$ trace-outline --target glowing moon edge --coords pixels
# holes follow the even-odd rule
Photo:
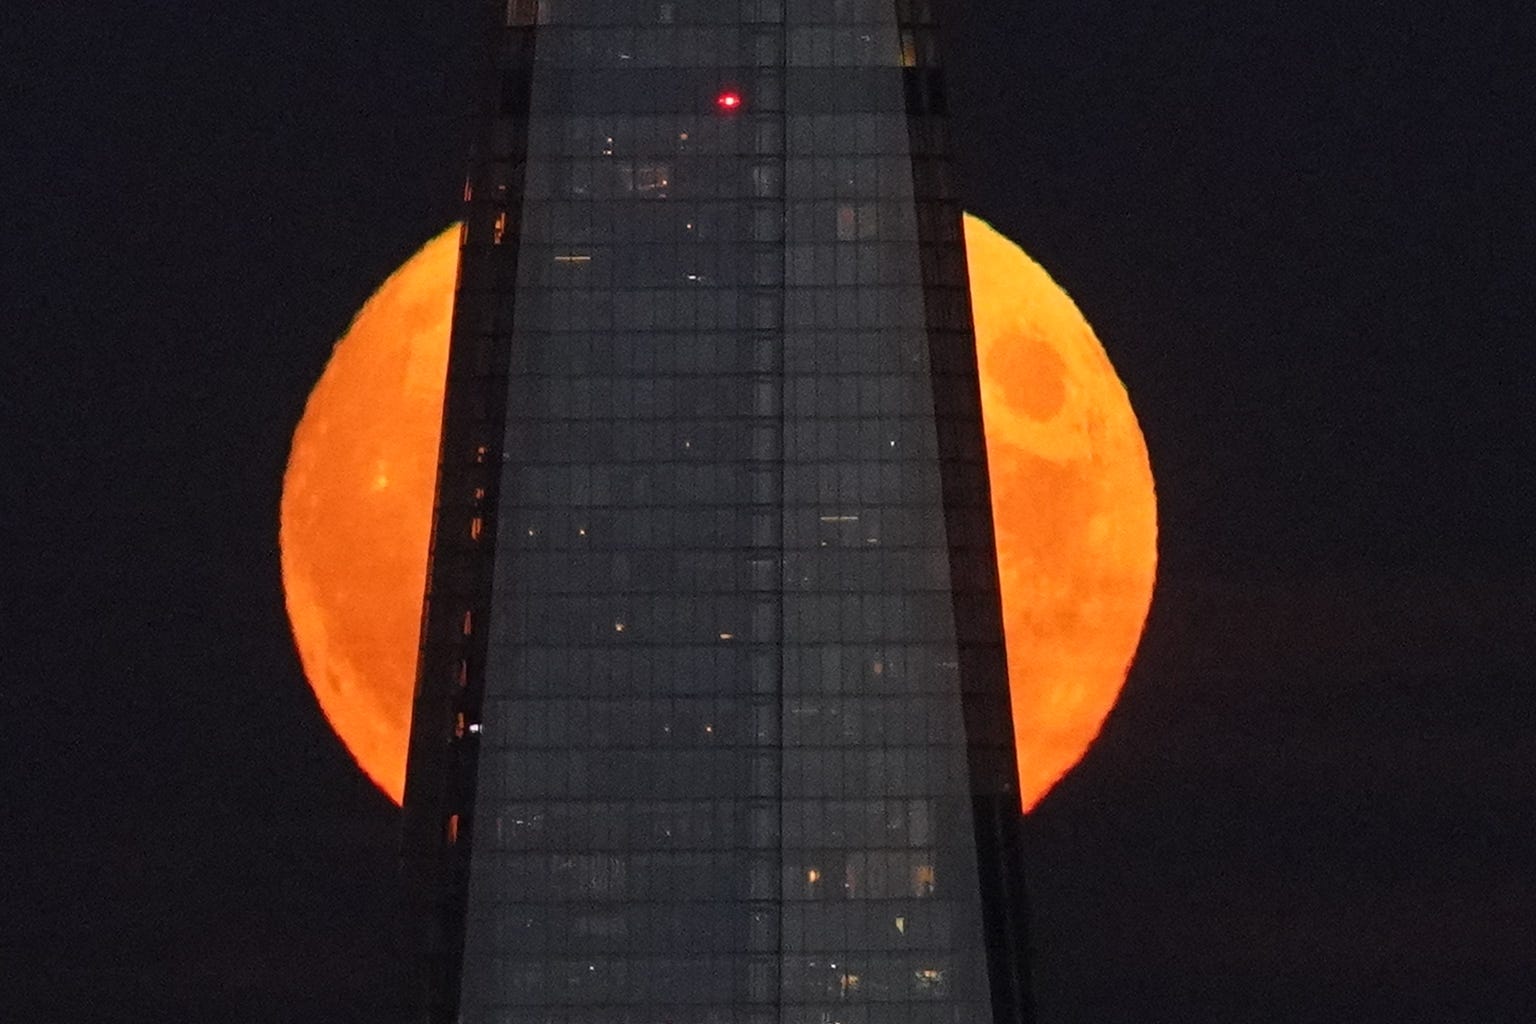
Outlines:
[[[1127,393],[1102,346],[1076,306],[1035,261],[984,221],[967,213],[965,226],[1023,807],[1030,810],[1082,759],[1122,691],[1150,609],[1157,564],[1156,493],[1147,449]],[[460,231],[455,224],[431,240],[380,285],[339,340],[296,428],[281,499],[279,542],[285,601],[305,676],[330,724],[366,775],[398,804],[402,794]]]

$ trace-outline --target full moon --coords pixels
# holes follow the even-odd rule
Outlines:
[[[1069,297],[1022,250],[982,221],[967,214],[965,223],[1022,801],[1031,810],[1086,753],[1120,693],[1144,627],[1156,571],[1156,504],[1148,452],[1125,390],[1094,333]],[[279,540],[286,604],[304,671],[328,720],[364,772],[397,803],[402,799],[458,252],[457,225],[432,240],[383,283],[337,344],[296,430],[283,487]]]

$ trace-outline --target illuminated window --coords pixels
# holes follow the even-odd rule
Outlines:
[[[483,517],[476,516],[471,519],[469,531],[471,540],[478,541],[481,537],[483,532],[484,524]]]
[[[459,814],[454,814],[448,817],[445,831],[447,842],[452,845],[457,842],[459,834],[460,818]]]
[[[940,992],[944,989],[945,973],[942,969],[924,968],[913,971],[914,988],[922,992]]]
[[[641,163],[636,166],[634,173],[634,190],[640,194],[662,197],[670,184],[670,165],[662,163]]]
[[[847,859],[843,876],[843,889],[846,896],[853,899],[888,899],[902,897],[929,897],[935,892],[935,874],[933,865],[929,861],[931,851],[873,851],[851,853]]]

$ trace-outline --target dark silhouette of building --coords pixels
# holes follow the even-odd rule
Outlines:
[[[944,94],[930,0],[498,0],[487,7],[488,57],[469,180],[427,604],[406,791],[405,864],[422,966],[418,1021],[521,1024],[1016,1024],[1030,1020],[1017,784],[961,219],[947,186]]]

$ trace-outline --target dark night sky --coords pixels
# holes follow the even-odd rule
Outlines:
[[[1148,635],[1124,697],[1091,755],[1030,819],[1041,1022],[1536,1021],[1536,405],[1533,16],[1517,3],[1129,3],[1119,0],[976,0],[952,24],[969,206],[1024,244],[1072,294],[1104,339],[1139,409],[1159,483],[1163,566]],[[0,597],[0,821],[0,1021],[385,1022],[399,965],[386,937],[393,906],[394,809],[355,772],[312,703],[285,630],[275,546],[278,493],[290,432],[334,339],[382,276],[454,216],[464,150],[462,61],[474,2],[50,3],[0,13],[0,512],[5,572]]]

